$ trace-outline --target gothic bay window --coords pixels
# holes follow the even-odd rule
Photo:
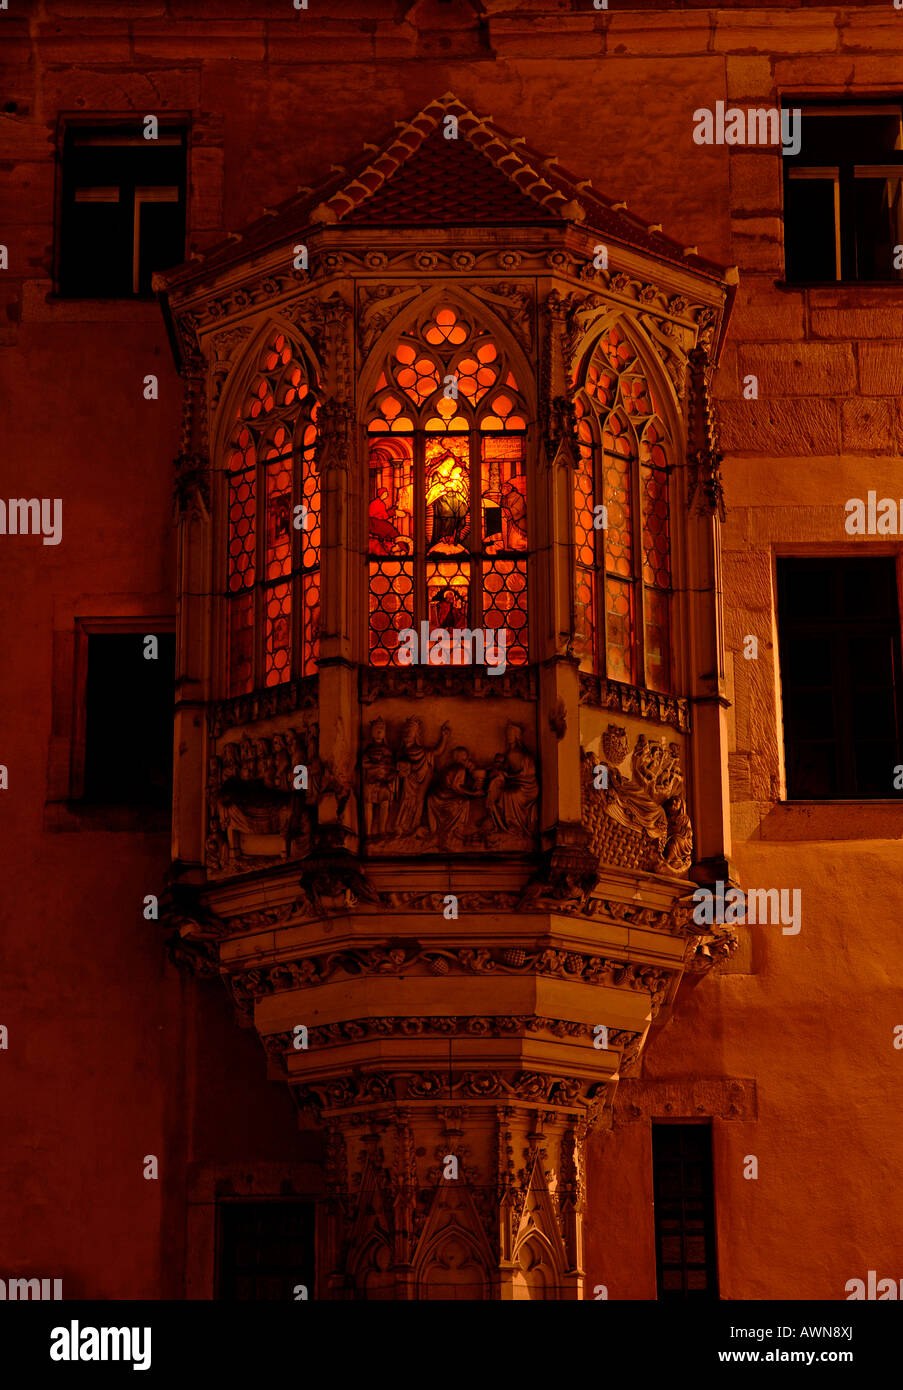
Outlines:
[[[257,373],[237,414],[228,460],[228,552],[227,577],[228,681],[230,695],[244,694],[257,687],[275,685],[317,669],[320,597],[320,488],[317,454],[319,404],[316,393],[316,372],[282,333],[275,333],[261,355]]]
[[[631,345],[615,325],[602,334],[578,371],[575,397],[580,455],[574,485],[576,545],[576,602],[577,652],[592,668],[612,679],[661,691],[670,690],[670,604],[671,582],[668,491],[670,446],[656,399]]]
[[[488,629],[504,633],[506,663],[521,665],[528,661],[526,410],[515,375],[500,346],[486,329],[465,320],[457,310],[446,306],[404,334],[391,350],[369,405],[369,662],[375,666],[400,665],[399,633],[427,620],[432,630]],[[460,659],[469,660],[466,643]]]

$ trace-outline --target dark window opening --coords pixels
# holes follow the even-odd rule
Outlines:
[[[175,639],[173,635],[136,633],[89,635],[87,663],[84,800],[96,803],[124,803],[168,806],[172,794],[174,682],[175,678]],[[156,635],[159,650],[156,659],[145,658],[145,635]]]
[[[151,276],[185,260],[186,194],[186,131],[160,125],[157,140],[144,139],[140,121],[132,126],[89,128],[73,124],[65,132],[62,161],[62,197],[59,268],[61,294],[68,297],[121,298],[151,295]]]
[[[664,1300],[695,1298],[715,1299],[719,1298],[717,1278],[711,1126],[707,1124],[652,1124],[654,1202],[658,1298]]]
[[[778,558],[778,626],[784,726],[787,791],[788,799],[887,799],[894,795],[894,768],[901,763],[901,659],[896,564],[892,556],[849,559]]]
[[[807,105],[788,97],[783,109],[801,109],[801,148],[796,155],[784,157],[784,227],[787,282],[860,281],[903,281],[903,104],[897,102],[865,104]]]
[[[219,1209],[217,1298],[222,1301],[300,1301],[305,1289],[308,1301],[314,1298],[315,1262],[314,1258],[315,1208],[311,1201],[274,1201],[224,1202]]]

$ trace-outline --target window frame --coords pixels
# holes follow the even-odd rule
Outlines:
[[[66,156],[70,141],[78,131],[99,135],[109,130],[111,138],[127,135],[141,139],[142,118],[134,111],[117,113],[59,113],[55,142],[56,177],[55,181],[53,255],[52,260],[53,300],[64,303],[109,305],[156,302],[157,296],[153,291],[124,294],[72,294],[63,286],[63,269],[67,196],[73,185],[73,175]],[[160,135],[166,137],[179,136],[184,158],[178,183],[184,215],[182,260],[188,257],[191,222],[192,185],[190,166],[193,151],[193,124],[191,111],[167,111],[158,115]],[[135,179],[131,185],[133,193],[151,186]],[[139,248],[133,232],[133,263]],[[133,196],[133,228],[137,213],[137,205]]]
[[[299,680],[315,677],[319,669],[319,654],[311,671],[303,672],[303,576],[319,575],[321,632],[324,602],[325,496],[321,466],[323,443],[322,425],[318,418],[313,465],[318,479],[320,536],[316,566],[304,567],[304,530],[294,526],[295,509],[304,501],[304,444],[296,437],[301,403],[297,401],[251,421],[244,412],[254,382],[262,373],[259,363],[275,335],[282,335],[307,373],[307,389],[321,413],[324,405],[322,371],[306,340],[293,330],[293,326],[272,322],[244,348],[240,385],[225,404],[228,427],[221,436],[215,493],[218,520],[214,580],[221,616],[216,685],[224,700],[247,699],[258,693],[274,691]],[[230,490],[232,478],[245,470],[231,470],[229,459],[235,448],[233,440],[238,429],[252,427],[263,433],[282,425],[291,438],[291,496],[289,509],[291,560],[288,573],[269,580],[265,575],[267,513],[265,480],[268,467],[277,461],[264,459],[255,448],[254,481],[254,553],[255,583],[230,591]],[[271,589],[284,584],[291,586],[290,657],[285,679],[266,684],[266,595]],[[252,595],[252,676],[248,691],[232,692],[230,613],[232,603],[242,594]]]
[[[630,480],[632,573],[627,577],[608,570],[604,527],[594,530],[594,573],[596,577],[593,640],[589,651],[583,650],[580,660],[593,675],[668,696],[677,693],[678,650],[675,641],[675,615],[676,605],[675,566],[677,561],[675,480],[681,444],[677,441],[663,402],[644,419],[642,430],[636,431],[632,417],[622,406],[619,400],[603,414],[590,405],[587,415],[591,422],[592,439],[588,446],[592,460],[593,506],[605,505],[604,458],[624,458],[604,448],[604,418],[620,414],[639,436],[652,421],[657,421],[663,431],[662,445],[668,458],[664,470],[643,463],[638,450],[628,458]],[[643,468],[664,473],[667,500],[669,588],[644,582],[643,517]],[[631,676],[629,682],[609,673],[608,621],[606,580],[610,577],[630,586],[634,618],[634,638],[631,648]],[[668,612],[668,682],[665,691],[649,684],[647,665],[647,588],[666,596]],[[642,375],[651,394],[654,389],[661,397],[662,389],[646,359],[619,318],[608,322],[581,351],[571,391],[572,399],[586,393],[586,375],[602,337],[616,327],[634,354],[634,368],[625,370],[626,375]],[[578,562],[575,537],[573,575],[575,592],[578,573],[588,568]]]
[[[772,608],[775,655],[775,690],[780,783],[780,803],[789,806],[827,806],[842,804],[870,807],[901,804],[901,796],[873,797],[861,795],[828,797],[794,797],[789,794],[787,727],[782,668],[782,650],[779,608],[778,561],[785,559],[810,560],[850,560],[883,558],[893,560],[897,609],[897,626],[894,634],[896,662],[901,678],[896,690],[898,726],[900,730],[900,761],[903,762],[903,552],[897,545],[865,541],[855,546],[855,552],[848,546],[775,546],[772,555]]]
[[[410,440],[414,488],[413,548],[408,559],[413,560],[413,626],[419,637],[419,622],[430,622],[427,577],[429,563],[458,560],[469,565],[470,630],[482,630],[485,607],[482,577],[494,559],[519,560],[524,564],[526,604],[526,659],[512,664],[508,645],[508,665],[521,671],[535,662],[536,636],[534,567],[538,541],[535,508],[538,485],[535,464],[537,434],[532,390],[537,374],[536,364],[512,340],[484,305],[443,290],[427,304],[417,303],[415,316],[403,314],[390,323],[373,349],[359,379],[358,435],[361,451],[362,578],[361,665],[371,672],[411,669],[395,661],[379,664],[372,662],[370,594],[374,560],[393,558],[370,555],[369,503],[370,499],[370,446],[380,439]],[[425,421],[434,413],[435,392],[416,403],[386,373],[386,385],[377,385],[399,342],[416,339],[441,365],[442,348],[423,338],[420,328],[448,307],[474,328],[482,329],[496,347],[518,384],[514,389],[501,374],[474,405],[465,395],[468,430],[427,429]],[[468,438],[469,504],[472,523],[479,528],[479,547],[453,554],[430,554],[426,547],[425,455],[427,439]],[[481,499],[484,438],[520,438],[523,442],[527,536],[526,549],[485,553]],[[526,421],[523,429],[482,429],[481,418],[492,413],[492,396],[516,391],[514,408]],[[400,395],[405,414],[413,420],[412,430],[370,430],[371,423],[378,418],[383,393]],[[457,672],[476,669],[464,661],[453,668]],[[456,347],[450,356],[458,356],[462,348]]]
[[[671,1302],[694,1300],[703,1301],[721,1301],[718,1253],[718,1237],[715,1160],[715,1136],[713,1118],[708,1116],[697,1119],[686,1117],[664,1118],[656,1116],[652,1121],[650,1128],[654,1242],[656,1277],[656,1300]],[[661,1224],[661,1201],[659,1167],[656,1162],[656,1134],[668,1129],[705,1130],[708,1134],[702,1199],[703,1213],[703,1236],[706,1246],[705,1266],[708,1287],[703,1291],[691,1291],[686,1288],[687,1264],[683,1260],[681,1266],[683,1287],[680,1294],[664,1289],[664,1266],[662,1256],[662,1242],[664,1233]],[[682,1218],[681,1235],[686,1231]]]
[[[864,156],[824,165],[798,164],[782,155],[781,214],[783,241],[783,284],[789,288],[812,286],[903,286],[903,270],[896,278],[870,279],[844,273],[844,266],[857,266],[858,250],[853,190],[857,178],[868,177],[867,170],[895,168],[899,177],[903,180],[903,148],[895,154],[881,151],[881,158],[868,159]],[[790,279],[786,214],[789,182],[808,180],[834,180],[834,220],[835,276],[833,280]],[[903,94],[897,98],[889,94],[870,98],[844,98],[782,92],[778,97],[781,111],[798,108],[805,114],[821,114],[825,119],[900,113],[903,125]]]

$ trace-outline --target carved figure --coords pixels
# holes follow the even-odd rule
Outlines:
[[[422,721],[418,718],[409,718],[405,724],[402,739],[402,745],[397,764],[398,777],[402,779],[403,789],[393,832],[398,836],[407,836],[413,834],[420,828],[426,794],[432,777],[436,761],[442,756],[448,743],[451,731],[448,722],[441,726],[439,742],[430,749],[422,744]]]
[[[381,717],[370,722],[370,742],[362,754],[362,772],[365,833],[370,836],[386,834],[389,808],[396,795],[398,783],[394,755],[386,742],[386,723]]]
[[[584,822],[590,832],[593,853],[601,860],[656,871],[669,869],[676,874],[684,874],[692,861],[693,841],[692,827],[686,808],[683,776],[680,763],[680,746],[674,742],[651,742],[643,733],[638,734],[630,760],[630,777],[620,770],[628,756],[629,744],[625,728],[611,724],[602,738],[603,757],[608,770],[608,784],[598,789],[594,775],[594,757],[586,753],[583,766]],[[612,837],[609,821],[623,828],[631,834]]]
[[[538,792],[535,761],[523,745],[523,726],[509,722],[506,731],[506,752],[496,757],[494,766],[489,775],[486,798],[486,807],[490,821],[497,831],[519,838],[532,839],[536,832]]]
[[[479,785],[485,775],[476,769],[468,749],[462,746],[452,750],[452,763],[442,771],[427,799],[427,818],[430,831],[441,847],[460,847],[469,839],[468,830],[471,805],[483,795]]]

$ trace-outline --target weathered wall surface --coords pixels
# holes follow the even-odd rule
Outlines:
[[[889,5],[624,8],[608,13],[552,0],[485,0],[479,25],[469,4],[326,0],[297,15],[286,0],[13,1],[1,17],[0,207],[10,267],[0,274],[0,429],[4,494],[63,498],[63,544],[7,536],[0,547],[4,602],[3,755],[11,780],[2,797],[6,934],[0,1103],[5,1117],[0,1173],[1,1262],[10,1273],[63,1277],[67,1296],[177,1297],[182,1289],[186,1165],[303,1158],[288,1099],[264,1079],[263,1058],[212,986],[182,982],[139,909],[144,894],[161,890],[169,853],[166,834],[43,829],[55,714],[72,696],[53,654],[78,617],[175,613],[170,464],[178,446],[179,388],[157,306],[57,301],[52,292],[57,128],[59,115],[181,113],[192,117],[190,232],[194,246],[208,245],[378,141],[433,96],[449,90],[710,258],[740,266],[741,289],[716,388],[726,460],[725,595],[734,702],[731,768],[736,864],[746,885],[802,889],[802,933],[755,927],[748,966],[686,990],[646,1061],[647,1109],[657,1115],[656,1084],[713,1082],[721,1292],[726,1298],[842,1298],[849,1277],[899,1276],[899,1065],[894,1046],[903,809],[798,812],[782,806],[772,575],[775,549],[851,544],[842,527],[847,497],[900,493],[903,288],[783,289],[780,152],[692,143],[692,111],[719,101],[762,107],[789,93],[898,95],[903,75],[903,16]],[[648,1115],[595,1142],[589,1176],[588,1284],[606,1283],[611,1298],[655,1297]],[[731,1116],[729,1082],[755,1080],[756,1118]],[[229,1107],[210,1105],[218,1076],[230,1074]],[[160,401],[141,399],[145,374],[160,375]],[[146,1154],[160,1157],[160,1181],[141,1177]],[[759,636],[759,660],[742,659],[745,634]],[[746,374],[759,376],[759,400],[742,398]],[[759,1180],[743,1180],[745,1155],[759,1157]]]

